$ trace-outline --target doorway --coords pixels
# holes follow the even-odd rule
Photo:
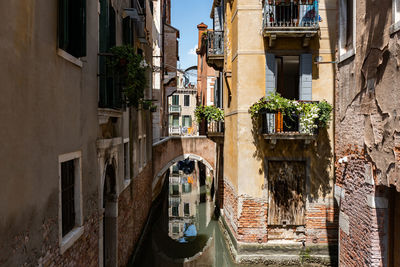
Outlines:
[[[117,231],[118,233],[117,224],[117,216],[118,204],[116,190],[116,180],[115,169],[113,165],[109,164],[106,168],[104,184],[103,191],[103,208],[104,212],[103,219],[103,261],[105,267],[112,266],[117,266]]]

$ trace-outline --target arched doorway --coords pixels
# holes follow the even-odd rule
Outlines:
[[[103,253],[104,265],[105,267],[112,266],[117,266],[117,227],[118,201],[116,191],[116,175],[115,169],[113,164],[108,164],[106,168],[105,175],[103,190],[103,208],[104,212],[103,221]]]

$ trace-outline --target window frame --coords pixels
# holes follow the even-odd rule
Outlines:
[[[84,233],[83,218],[82,188],[82,152],[80,151],[59,155],[58,159],[59,193],[59,209],[58,213],[59,233],[59,243],[60,253],[62,254],[72,246],[80,237]],[[61,167],[62,163],[66,162],[74,160],[74,177],[75,181],[74,186],[75,224],[74,228],[70,231],[63,237],[62,230],[62,178]]]
[[[393,34],[400,30],[400,0],[392,0],[392,23],[390,27],[390,34]]]
[[[171,101],[172,105],[180,105],[179,101],[180,99],[179,95],[172,95],[172,103]],[[177,104],[174,104],[175,103]]]
[[[190,105],[190,95],[184,95],[184,105],[185,107],[189,107]]]
[[[340,0],[339,3],[339,36],[338,40],[339,56],[339,62],[341,62],[355,55],[356,51],[356,20],[357,1],[355,0]],[[352,47],[351,49],[347,49],[345,44],[347,37],[347,25],[346,27],[348,14],[347,13],[347,1],[353,1],[353,12],[352,16],[353,20],[353,29],[352,33],[353,37],[352,43]]]
[[[77,38],[77,36],[69,37],[69,28],[71,25],[71,14],[64,10],[65,6],[68,5],[68,0],[58,0],[58,4],[57,37],[57,54],[61,57],[82,68],[83,63],[80,59],[87,56],[87,0],[81,0],[78,16],[81,21],[77,22],[81,28],[80,31],[74,30],[78,36],[80,33],[79,39],[73,40],[73,38]],[[78,51],[72,51],[72,48],[68,49],[66,46],[66,41],[71,42],[79,42],[79,48],[74,48]],[[67,33],[64,33],[66,29]],[[66,38],[69,40],[65,40]],[[77,52],[77,54],[73,53]],[[77,6],[78,9],[78,3]]]

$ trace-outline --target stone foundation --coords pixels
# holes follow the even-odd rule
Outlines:
[[[311,262],[316,262],[322,265],[335,265],[337,258],[337,244],[338,240],[337,233],[338,221],[337,210],[332,199],[322,203],[307,203],[306,208],[305,226],[268,226],[268,200],[261,198],[254,198],[249,196],[243,195],[238,196],[233,186],[228,182],[224,180],[224,208],[221,222],[225,229],[224,232],[232,254],[234,259],[240,263],[277,263],[289,266],[299,264],[306,259]]]

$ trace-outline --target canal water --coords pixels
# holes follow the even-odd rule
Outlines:
[[[173,165],[168,171],[166,177],[168,185],[163,202],[157,211],[137,255],[135,255],[134,261],[130,266],[161,267],[173,267],[183,266],[187,267],[208,266],[224,267],[247,266],[245,265],[237,265],[233,263],[217,221],[218,213],[214,212],[215,192],[213,174],[203,163],[194,161],[190,166],[188,170],[177,164]],[[187,173],[185,174],[182,169]]]

